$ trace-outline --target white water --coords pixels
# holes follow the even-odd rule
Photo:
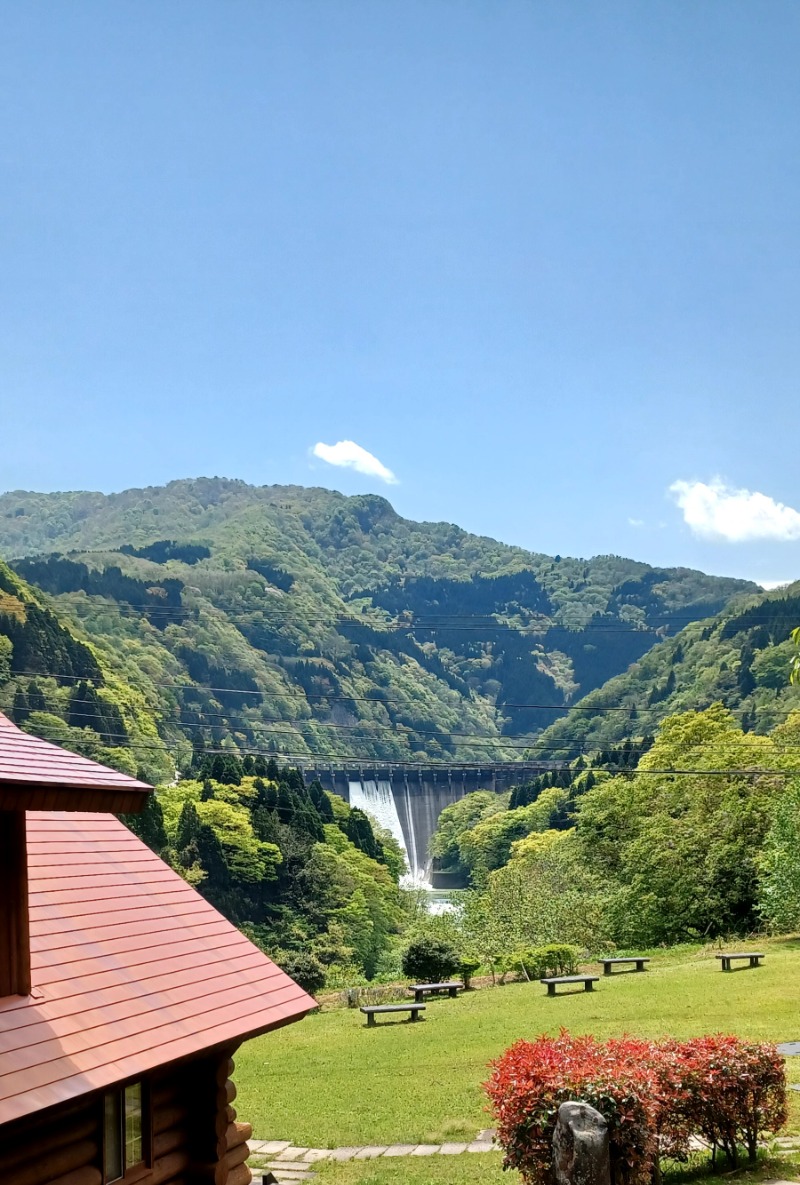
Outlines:
[[[349,802],[352,807],[357,807],[375,818],[380,825],[391,833],[401,847],[409,873],[403,880],[405,887],[431,888],[425,879],[425,869],[417,867],[416,856],[416,839],[414,833],[413,814],[409,808],[409,816],[412,833],[410,837],[411,845],[411,855],[404,835],[390,781],[386,780],[366,780],[349,781]]]

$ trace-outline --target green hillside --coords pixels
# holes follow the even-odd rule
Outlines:
[[[718,701],[731,710],[744,729],[765,734],[784,721],[791,710],[800,709],[800,687],[790,685],[789,677],[794,650],[789,634],[800,621],[800,582],[777,591],[740,598],[710,620],[689,624],[675,636],[656,645],[625,672],[587,695],[568,716],[549,726],[540,740],[554,747],[555,756],[574,756],[583,751],[607,750],[623,742],[653,735],[663,718],[691,709],[701,710]]]
[[[172,777],[174,765],[160,738],[156,721],[145,696],[121,677],[118,665],[103,649],[92,644],[82,630],[69,627],[43,603],[43,598],[0,560],[0,705],[19,723],[39,735],[130,774],[155,783]]]
[[[417,523],[401,518],[383,498],[296,487],[259,487],[217,478],[173,482],[166,486],[117,494],[13,492],[0,496],[0,552],[75,634],[90,641],[99,662],[145,704],[167,751],[186,771],[195,752],[234,742],[242,749],[280,754],[430,762],[514,760],[553,722],[554,710],[578,700],[645,657],[654,645],[691,621],[716,614],[736,595],[755,592],[755,585],[683,569],[661,570],[613,555],[581,560],[532,554],[444,523]],[[16,655],[13,678],[0,687],[0,705],[10,706],[31,673]],[[59,704],[82,675],[39,667],[33,673],[60,676]]]

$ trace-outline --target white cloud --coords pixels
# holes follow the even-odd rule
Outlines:
[[[632,527],[637,528],[641,528],[645,526],[644,520],[632,517],[628,517],[628,524]]]
[[[312,450],[313,455],[334,466],[354,469],[358,472],[368,476],[376,477],[387,484],[398,484],[398,480],[394,473],[372,454],[351,440],[344,440],[331,445],[320,442],[316,443]]]
[[[694,534],[702,538],[736,543],[759,539],[789,541],[800,539],[800,512],[776,501],[767,495],[745,489],[735,489],[717,477],[707,484],[699,481],[689,482],[682,480],[675,481],[669,488],[683,514],[684,520]]]

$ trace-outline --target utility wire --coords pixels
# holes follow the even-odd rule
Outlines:
[[[279,698],[292,696],[308,700],[322,700],[347,703],[396,704],[412,709],[419,710],[428,706],[417,701],[388,697],[345,695],[334,695],[321,692],[308,692],[296,687],[282,688],[276,691],[271,690],[213,687],[197,683],[179,684],[148,680],[147,686],[179,692],[195,692],[222,693],[226,695],[257,696],[262,698]],[[563,705],[511,701],[493,704],[486,700],[469,699],[448,686],[447,690],[459,696],[460,703],[477,707],[489,707],[501,712],[507,709],[521,710],[526,709],[568,713],[577,712],[589,712],[593,714],[638,712],[657,714],[660,710],[660,705],[589,705],[585,704]],[[48,678],[65,682],[91,682],[91,678],[38,671],[12,672],[16,678]],[[798,707],[771,711],[771,716],[789,715],[800,709],[800,690],[798,690]],[[141,685],[134,685],[138,691],[143,693]]]

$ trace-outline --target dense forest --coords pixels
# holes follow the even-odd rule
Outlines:
[[[716,703],[702,712],[690,711],[666,718],[645,753],[628,744],[520,786],[505,797],[476,792],[443,811],[431,846],[443,864],[462,867],[472,882],[460,942],[471,945],[484,964],[518,970],[520,950],[555,942],[574,944],[578,949],[593,952],[730,937],[760,930],[791,931],[800,926],[800,711],[793,711],[766,735],[744,732],[728,709]]]
[[[800,619],[800,585],[774,593],[686,570],[662,571],[616,557],[575,560],[531,554],[442,524],[410,524],[379,497],[347,498],[325,491],[251,486],[213,479],[112,496],[11,494],[0,498],[0,612],[0,707],[25,729],[159,785],[158,798],[133,826],[156,851],[312,989],[398,976],[408,942],[440,944],[464,965],[506,974],[520,968],[520,952],[555,942],[598,951],[800,925],[800,688],[790,686],[791,631]],[[542,771],[503,794],[479,790],[444,810],[431,846],[438,865],[468,884],[460,913],[432,919],[402,884],[403,855],[375,821],[303,778],[291,761],[307,756],[433,762],[541,761]]]
[[[0,553],[35,592],[29,594],[90,648],[102,670],[138,695],[157,728],[161,753],[139,747],[134,758],[145,769],[157,759],[189,773],[197,754],[234,744],[239,751],[300,758],[310,755],[428,763],[514,760],[522,756],[560,712],[649,654],[661,640],[756,590],[746,582],[712,577],[686,569],[662,570],[611,555],[582,560],[534,554],[443,524],[403,520],[383,498],[296,487],[257,487],[221,479],[202,479],[113,495],[8,493],[0,497]],[[107,745],[132,739],[118,721],[102,720],[92,696],[99,684],[61,666],[27,662],[16,644],[12,677],[0,687],[0,706],[41,713],[40,691],[49,711],[71,727],[97,722]],[[33,706],[26,701],[30,676],[36,675]]]

